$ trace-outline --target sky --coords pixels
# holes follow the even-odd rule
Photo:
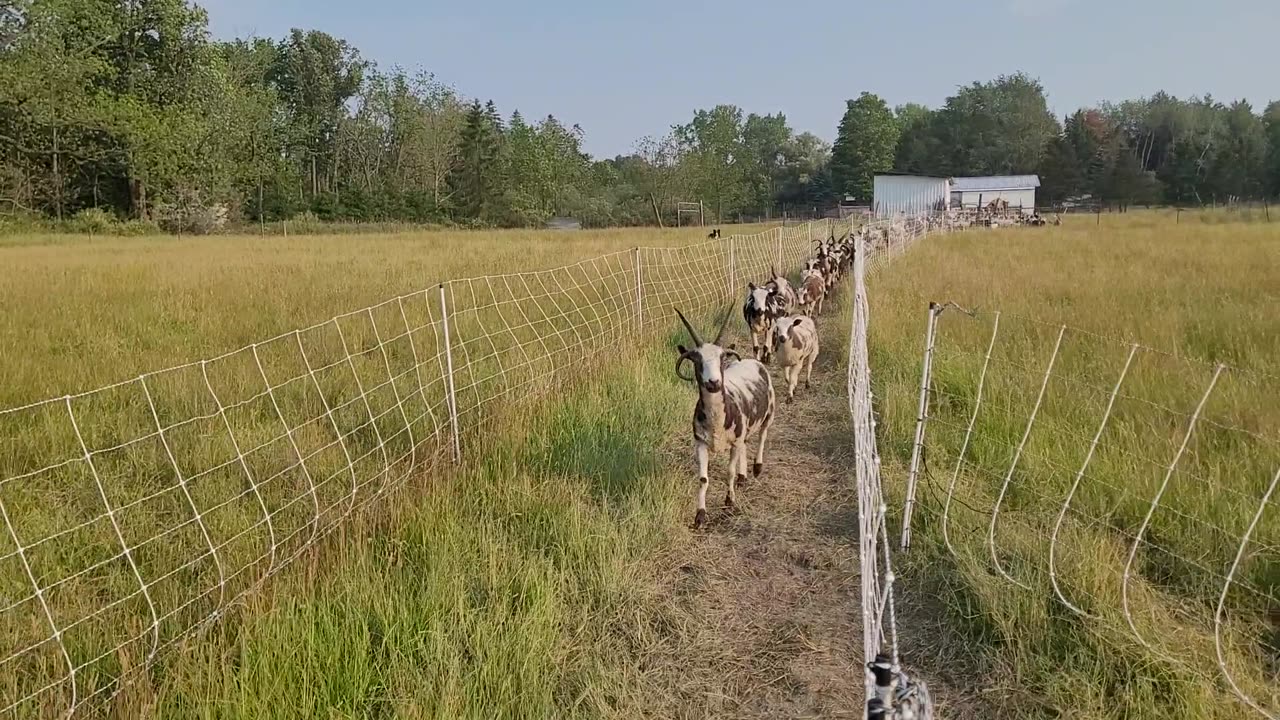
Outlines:
[[[695,110],[726,102],[758,114],[784,112],[792,128],[832,140],[847,99],[870,90],[894,106],[913,101],[937,108],[959,86],[1021,71],[1039,79],[1046,88],[1051,109],[1059,116],[1102,101],[1144,97],[1161,90],[1180,96],[1208,94],[1221,101],[1248,99],[1258,111],[1280,94],[1276,33],[1280,30],[1280,0],[884,0],[874,3],[845,0],[736,1],[682,0],[460,0],[357,0],[196,0],[209,11],[211,34],[220,39],[251,36],[281,38],[293,27],[322,30],[349,41],[378,66],[428,70],[468,98],[493,99],[505,117],[518,108],[527,119],[551,115],[585,130],[584,148],[598,158],[628,153],[641,136],[664,134],[672,125],[689,121]]]

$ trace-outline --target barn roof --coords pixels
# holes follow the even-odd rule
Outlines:
[[[923,178],[937,180],[944,180],[949,179],[944,176],[925,175],[921,174],[902,171],[884,171],[875,173],[874,177],[906,177]]]
[[[958,177],[952,178],[952,190],[972,192],[979,191],[994,191],[1036,188],[1040,186],[1040,178],[1036,175],[1011,175],[1009,176]]]

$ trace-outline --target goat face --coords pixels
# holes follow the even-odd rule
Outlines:
[[[723,348],[720,343],[729,319],[727,315],[713,343],[703,342],[682,314],[676,310],[694,342],[693,347],[687,348],[683,345],[677,345],[678,355],[676,370],[677,375],[687,381],[697,382],[701,391],[709,393],[720,393],[723,389],[723,370],[731,364],[741,359],[732,348]],[[694,365],[696,375],[692,377],[681,374],[682,365],[687,361]]]
[[[775,302],[777,290],[769,286],[759,287],[753,283],[749,283],[749,293],[746,304],[750,308],[760,313],[767,314],[771,311]]]
[[[781,348],[791,339],[794,329],[802,324],[806,318],[796,317],[797,318],[784,317],[778,319],[773,323],[772,332],[772,340],[774,348]]]

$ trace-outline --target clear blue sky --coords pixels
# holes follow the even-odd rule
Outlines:
[[[567,123],[580,123],[586,132],[586,150],[601,158],[630,151],[636,139],[687,120],[696,108],[731,102],[752,113],[784,112],[793,128],[832,139],[846,99],[868,89],[895,105],[913,101],[936,107],[959,85],[1021,70],[1041,79],[1053,110],[1060,115],[1096,102],[1145,96],[1162,89],[1180,96],[1209,93],[1219,100],[1249,99],[1258,111],[1280,93],[1280,0],[880,0],[818,0],[713,2],[704,0],[492,0],[488,2],[424,0],[197,0],[208,9],[213,35],[281,37],[292,27],[323,30],[346,39],[381,66],[423,67],[467,96],[494,100],[505,117],[515,108],[531,119],[551,113]]]

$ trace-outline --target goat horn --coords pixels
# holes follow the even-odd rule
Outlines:
[[[681,373],[681,368],[684,362],[688,361],[692,363],[692,359],[689,353],[683,353],[678,358],[675,367],[675,373],[679,378],[688,382],[695,382],[695,378],[692,376],[687,376]]]
[[[703,343],[697,333],[689,322],[681,312],[677,308],[673,308],[692,338],[696,345],[702,345]]]
[[[724,320],[721,325],[715,339],[713,344],[720,345],[726,328],[732,315],[732,307],[726,313]]]

